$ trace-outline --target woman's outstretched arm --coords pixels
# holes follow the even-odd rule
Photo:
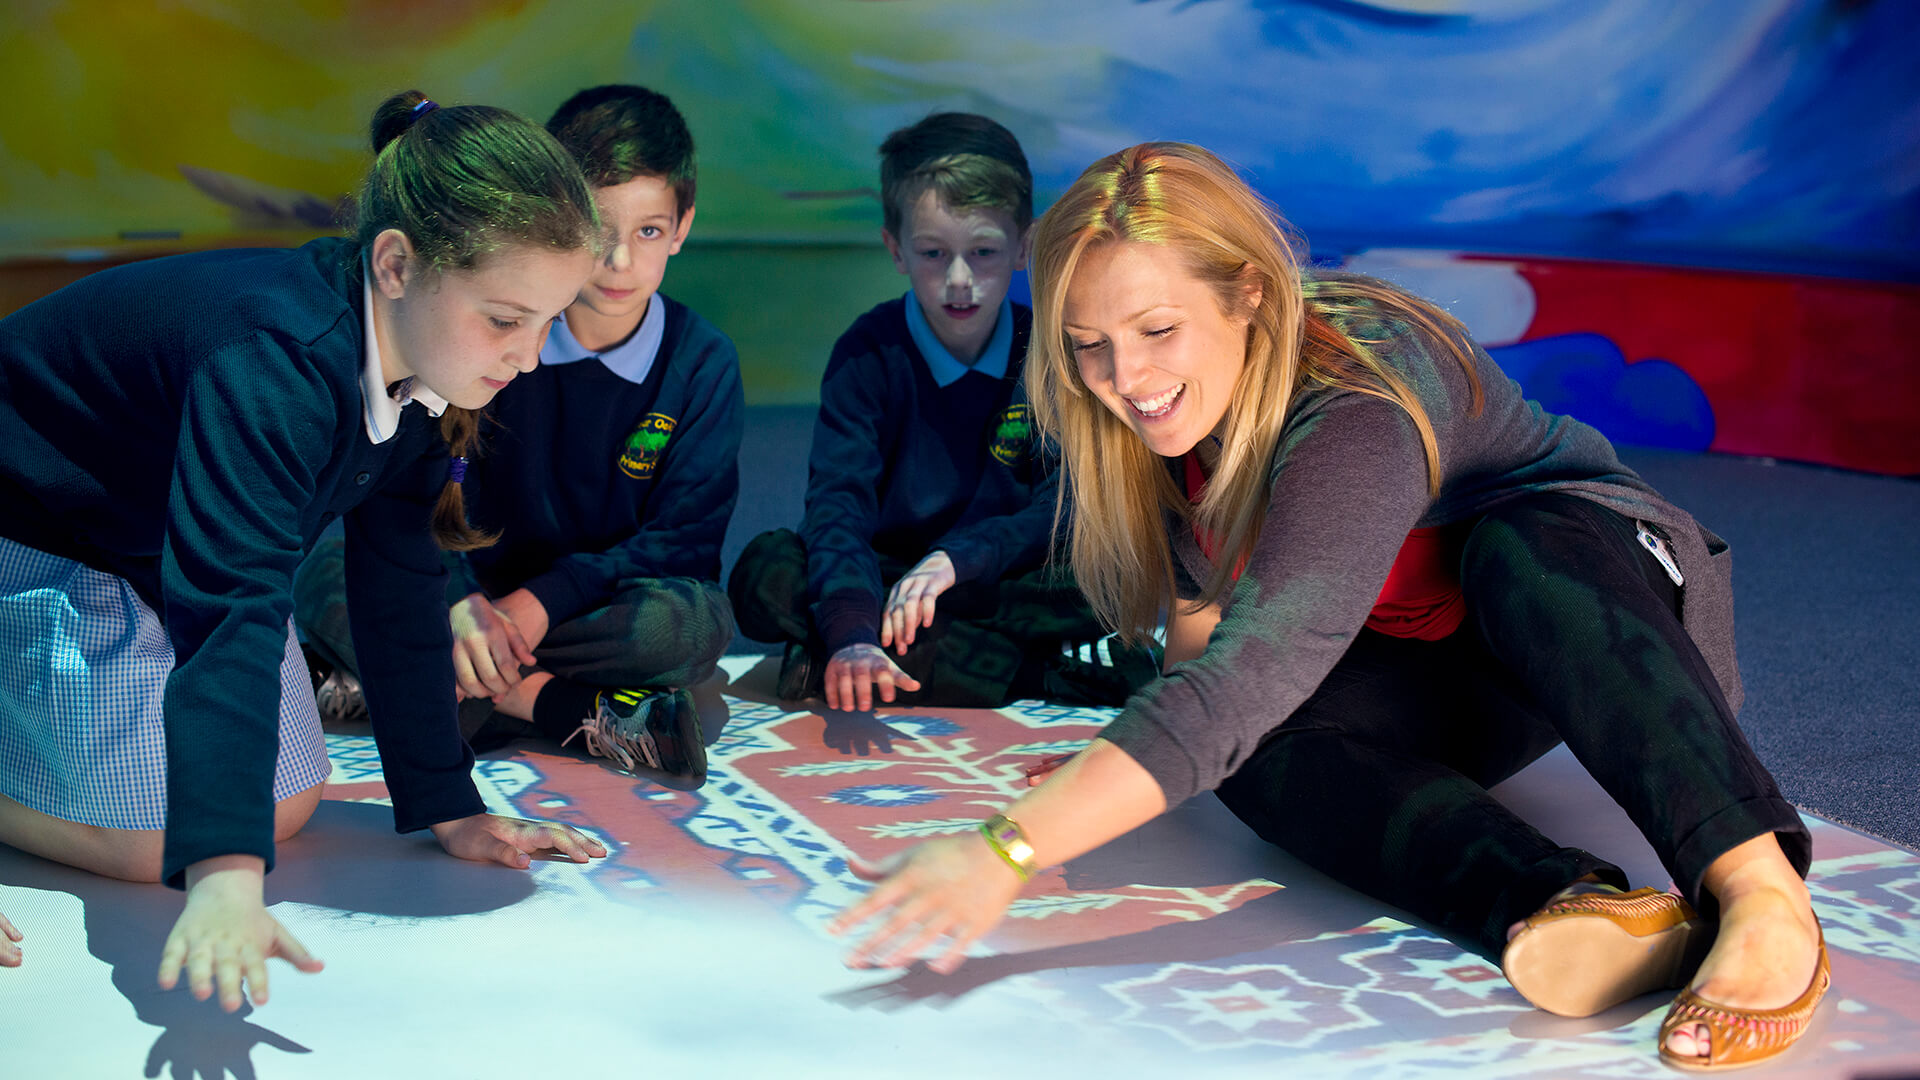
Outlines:
[[[849,967],[904,966],[925,955],[935,971],[950,972],[963,961],[966,949],[1000,921],[1024,881],[978,830],[923,843],[874,865],[851,860],[853,872],[878,884],[866,898],[842,911],[828,928],[841,935],[872,919],[873,923],[846,957]],[[1168,808],[1158,783],[1124,751],[1102,739],[1097,739],[1040,786],[1015,801],[1003,813],[1019,825],[1033,848],[1032,865],[1035,869],[1065,862],[1137,827]]]

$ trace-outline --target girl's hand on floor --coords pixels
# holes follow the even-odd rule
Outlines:
[[[19,967],[23,961],[23,954],[17,943],[24,937],[4,915],[0,913],[0,967]]]
[[[324,966],[266,910],[263,901],[264,861],[257,856],[232,855],[203,860],[188,867],[186,906],[164,944],[157,982],[162,990],[173,990],[184,966],[192,995],[203,1002],[218,989],[221,1008],[231,1014],[243,1004],[243,980],[256,1007],[269,1000],[268,958],[280,957],[306,973],[318,972]]]
[[[858,877],[879,883],[867,897],[846,908],[829,923],[829,932],[839,936],[868,920],[878,920],[847,956],[845,963],[852,968],[907,966],[926,953],[930,969],[943,974],[953,972],[964,960],[967,947],[998,924],[1023,885],[1015,870],[996,854],[978,832],[924,842],[874,865],[850,857],[848,866]]]
[[[483,592],[474,592],[456,603],[450,610],[450,626],[453,637],[452,656],[458,689],[463,697],[482,697],[497,698],[506,694],[521,680],[521,666],[535,663],[533,653],[514,621],[493,605]]]
[[[935,549],[893,585],[883,610],[880,629],[881,646],[892,646],[899,655],[904,655],[913,642],[918,628],[932,626],[938,596],[956,584],[956,571],[947,552]]]
[[[530,865],[530,855],[553,849],[580,863],[605,856],[608,850],[601,844],[565,824],[527,820],[484,813],[429,826],[447,853],[460,858],[476,861],[492,861],[514,868],[525,868]]]
[[[896,666],[881,647],[862,643],[844,647],[831,657],[824,675],[824,690],[828,708],[841,711],[870,711],[873,707],[873,686],[878,685],[882,702],[890,703],[895,700],[896,690],[919,691],[921,684]]]

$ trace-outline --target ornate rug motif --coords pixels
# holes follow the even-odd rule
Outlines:
[[[1178,1051],[1224,1073],[1281,1062],[1303,1075],[1622,1077],[1670,1075],[1655,1059],[1652,1042],[1666,1002],[1654,994],[1582,1022],[1533,1011],[1487,961],[1306,870],[1293,881],[1238,870],[1261,867],[1266,849],[1205,795],[1159,823],[1035,879],[975,956],[950,977],[915,967],[836,996],[848,1008],[940,1007],[971,994],[996,994],[1031,1003],[1041,1038],[1048,1024],[1072,1024],[1159,1056]],[[869,716],[792,711],[740,686],[752,658],[728,658],[736,681],[727,728],[710,750],[710,782],[695,794],[665,791],[573,754],[526,741],[480,762],[476,774],[494,811],[566,821],[610,844],[615,853],[580,876],[581,886],[629,905],[751,897],[813,933],[867,887],[847,869],[848,855],[876,861],[926,838],[963,832],[1019,795],[1024,764],[1085,745],[1112,713],[1023,702],[1002,710],[900,709]],[[1836,985],[1806,1049],[1759,1076],[1858,1075],[1920,1060],[1920,856],[1813,818],[1817,856],[1810,882],[1833,955]],[[370,737],[329,735],[335,774],[327,797],[386,801]],[[1234,847],[1233,858],[1211,859],[1208,849]],[[1275,852],[1272,868],[1296,866]]]

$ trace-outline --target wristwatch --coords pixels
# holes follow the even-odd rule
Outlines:
[[[1036,870],[1034,850],[1018,823],[1003,814],[996,814],[981,823],[980,830],[990,846],[1013,869],[1023,882],[1030,880]]]

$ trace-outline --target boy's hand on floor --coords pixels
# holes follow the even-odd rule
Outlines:
[[[232,855],[202,860],[187,868],[187,904],[165,942],[157,982],[162,990],[173,990],[184,967],[193,996],[203,1001],[212,996],[217,986],[221,1008],[230,1013],[240,1009],[243,980],[256,1007],[268,1002],[269,984],[266,960],[278,956],[306,973],[318,972],[324,966],[265,909],[263,898],[264,861],[258,856]]]
[[[483,593],[474,592],[452,606],[449,618],[453,638],[452,659],[458,687],[462,696],[497,698],[509,692],[521,679],[521,666],[535,663],[532,649],[514,619],[491,602]]]
[[[567,825],[483,813],[432,825],[430,829],[448,853],[460,858],[476,861],[494,861],[513,868],[526,868],[530,863],[530,856],[543,851],[556,851],[577,863],[606,856],[606,847]]]
[[[934,550],[893,585],[882,614],[880,634],[882,647],[892,646],[899,655],[904,655],[913,642],[918,628],[932,626],[937,596],[956,585],[956,571],[950,558],[944,550]]]
[[[895,700],[896,690],[919,691],[921,684],[896,666],[880,646],[861,643],[844,647],[833,655],[824,674],[824,689],[828,708],[842,711],[870,711],[873,707],[873,687],[878,684],[882,701],[889,704]]]

